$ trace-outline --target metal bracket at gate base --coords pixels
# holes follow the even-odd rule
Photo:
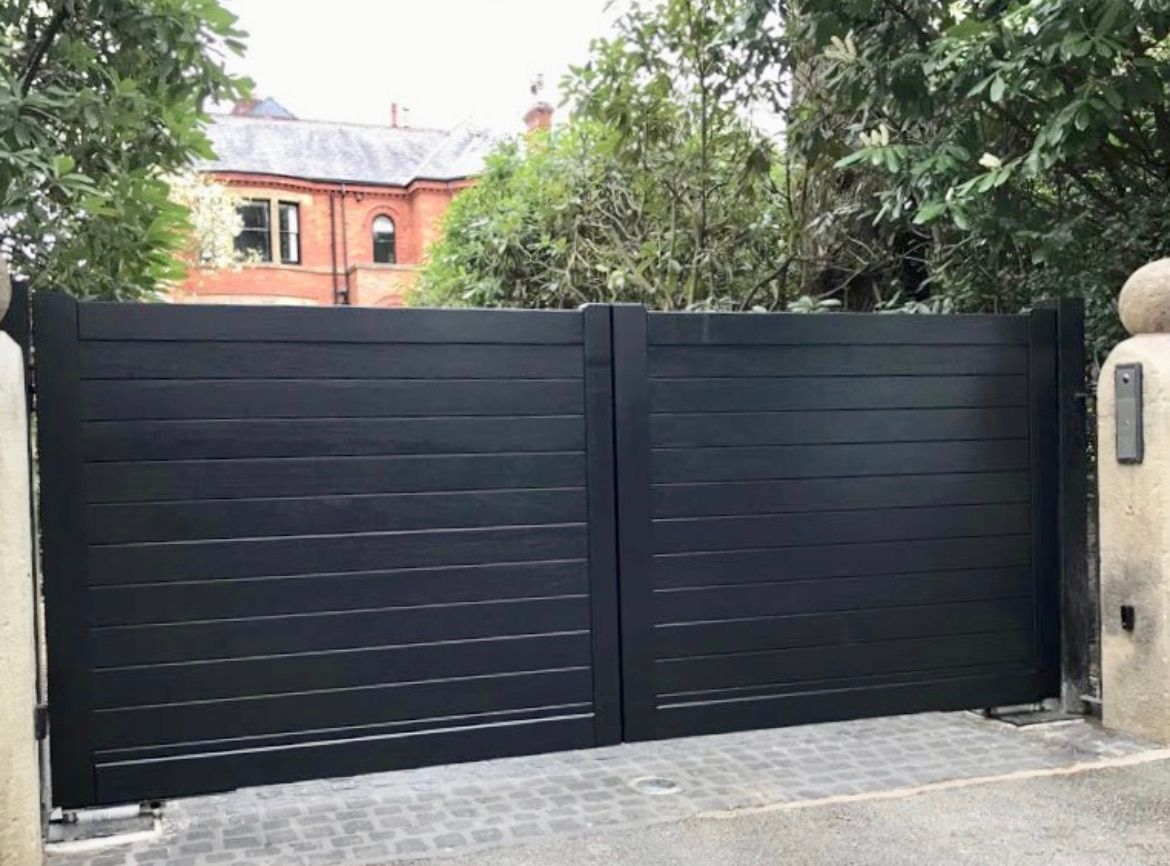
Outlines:
[[[1115,448],[1117,462],[1125,464],[1140,464],[1143,459],[1143,444],[1142,367],[1140,363],[1118,365],[1114,370],[1115,386]]]
[[[80,809],[54,809],[50,816],[46,840],[51,843],[70,842],[91,842],[102,839],[103,844],[114,844],[123,839],[128,840],[137,834],[159,830],[164,803],[160,801],[145,801],[137,804]]]

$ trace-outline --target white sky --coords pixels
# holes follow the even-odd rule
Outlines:
[[[538,73],[545,77],[544,98],[556,106],[560,101],[558,83],[570,65],[586,60],[590,39],[608,34],[621,2],[608,9],[611,0],[298,0],[226,0],[225,5],[240,17],[240,26],[249,33],[247,56],[228,65],[255,80],[255,96],[272,97],[300,118],[388,124],[393,101],[409,109],[408,125],[448,128],[466,119],[505,134],[522,130],[522,115],[534,102],[528,88]]]

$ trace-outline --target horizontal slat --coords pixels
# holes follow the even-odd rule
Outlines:
[[[305,576],[193,582],[178,582],[93,588],[89,599],[92,625],[125,625],[319,612],[326,609],[335,611],[578,594],[589,591],[585,560],[570,560],[561,562],[518,563],[325,574]]]
[[[525,418],[357,419],[194,421],[97,421],[83,424],[82,447],[86,461],[172,460],[275,457],[387,455],[581,450],[584,446],[584,425],[581,415]]]
[[[765,584],[756,583],[654,591],[654,617],[659,624],[696,622],[876,609],[1026,597],[1032,593],[1030,570],[1022,566],[994,569],[941,571],[781,582]]]
[[[586,557],[586,533],[584,525],[574,524],[561,526],[521,527],[298,537],[99,546],[90,547],[89,580],[92,585],[284,575],[391,568],[574,559]]]
[[[1014,535],[845,545],[831,544],[820,546],[785,548],[781,557],[774,549],[659,555],[652,557],[652,567],[655,585],[661,588],[801,580],[973,568],[994,568],[1029,564],[1031,560],[1030,536]]]
[[[729,652],[743,652],[957,634],[1025,629],[1031,627],[1034,614],[1031,600],[1024,598],[837,612],[823,612],[780,617],[753,616],[749,618],[656,626],[655,631],[655,655],[661,659]]]
[[[822,679],[676,692],[656,696],[658,705],[665,708],[693,701],[697,703],[712,704],[723,702],[739,702],[752,699],[765,700],[782,695],[806,695],[813,697],[820,693],[849,690],[858,690],[876,686],[896,688],[903,685],[924,683],[924,681],[943,682],[955,677],[965,678],[1013,672],[1030,672],[1033,668],[1030,663],[969,665],[940,671],[912,671],[826,678]]]
[[[874,344],[1027,344],[1027,318],[1022,316],[988,315],[916,316],[856,313],[843,313],[826,316],[811,316],[796,314],[745,315],[737,313],[651,313],[648,317],[648,340],[652,345],[673,344],[739,344],[802,345],[823,343]]]
[[[582,348],[575,345],[497,345],[321,343],[260,343],[143,341],[139,342],[81,342],[80,347],[82,379],[225,379],[258,378],[294,379],[383,378],[412,379],[496,379],[507,378],[556,379],[581,377],[583,370]]]
[[[139,304],[88,302],[79,305],[79,331],[82,340],[265,341],[314,342],[326,338],[334,342],[386,343],[578,343],[582,338],[581,313],[575,311],[466,310],[338,308],[306,309],[267,306]]]
[[[333,533],[480,527],[582,522],[586,519],[584,488],[458,493],[429,493],[364,496],[92,505],[87,507],[88,537],[92,543],[112,543],[282,536]]]
[[[944,711],[1028,703],[1046,698],[1036,671],[1008,669],[1001,672],[967,671],[940,672],[897,683],[859,686],[806,686],[793,693],[711,701],[690,697],[662,706],[658,711],[655,725],[657,737],[673,737],[927,711]]]
[[[582,413],[583,389],[581,380],[386,380],[354,379],[242,380],[92,380],[81,390],[83,420],[188,419],[437,416],[480,415],[545,415]]]
[[[651,346],[648,351],[648,370],[651,378],[682,378],[799,376],[804,377],[833,376],[887,376],[910,375],[933,376],[1019,374],[1027,372],[1027,346],[924,346],[920,345],[874,346],[842,345],[802,346]]]
[[[427,456],[311,458],[148,462],[111,462],[84,466],[85,493],[89,502],[135,502],[384,493],[580,486],[585,482],[585,458],[581,452]]]
[[[1002,471],[1027,469],[1029,454],[1027,438],[998,440],[938,442],[927,445],[912,443],[853,444],[658,450],[651,454],[651,479],[656,483],[746,480]]]
[[[565,704],[590,699],[591,677],[588,668],[578,668],[411,683],[184,704],[165,704],[157,707],[94,711],[93,737],[96,749],[284,732],[301,729],[372,723],[419,717]]]
[[[740,379],[659,379],[650,381],[650,408],[652,412],[726,412],[780,410],[823,410],[984,407],[1025,405],[1027,400],[1027,379],[1021,375],[998,376],[808,377]]]
[[[229,658],[253,655],[272,655],[502,636],[571,631],[588,628],[588,598],[584,596],[560,597],[361,611],[323,612],[291,616],[221,620],[170,624],[100,627],[91,633],[93,667],[108,667]]]
[[[771,651],[714,655],[683,659],[660,660],[655,663],[655,681],[659,693],[725,688],[772,683],[787,683],[831,678],[912,671],[937,671],[972,665],[1021,663],[1031,659],[1035,646],[1034,636],[1029,629],[970,635],[957,635]]]
[[[899,540],[910,540],[1024,533],[1028,530],[1030,507],[1027,503],[919,508],[887,509],[743,516],[659,519],[652,522],[652,548],[656,553],[839,544]]]
[[[113,804],[228,790],[240,787],[372,772],[587,747],[596,743],[593,716],[581,714],[520,722],[512,721],[495,725],[452,727],[427,732],[312,743],[281,748],[261,748],[195,757],[186,756],[154,760],[99,761],[95,769],[98,803]]]
[[[1018,472],[951,475],[885,476],[825,479],[698,483],[694,484],[656,485],[652,488],[652,514],[656,517],[705,516],[896,507],[952,505],[1026,501],[1030,493],[1028,473]]]
[[[1029,414],[1025,408],[981,408],[976,409],[879,410],[875,411],[672,414],[653,415],[650,420],[651,444],[657,448],[678,448],[837,443],[926,442],[949,440],[1000,439],[1027,436]]]
[[[99,709],[278,694],[456,677],[477,676],[531,670],[534,664],[547,669],[588,666],[590,662],[590,638],[587,630],[573,633],[380,648],[289,656],[254,658],[99,671],[93,673],[95,707]]]
[[[517,721],[590,714],[593,706],[588,701],[484,712],[461,713],[430,717],[423,716],[395,721],[321,728],[308,728],[271,734],[122,747],[96,750],[95,756],[99,764],[173,757],[187,755],[200,758],[217,753],[237,752],[257,748],[278,748],[301,744],[326,745],[330,742],[406,735],[456,727],[468,729]]]

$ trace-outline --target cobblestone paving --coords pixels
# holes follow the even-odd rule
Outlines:
[[[676,820],[707,811],[904,787],[946,780],[1064,766],[1081,761],[1143,752],[1149,744],[1106,733],[1090,723],[1076,721],[1017,728],[966,712],[895,717],[683,739],[259,788],[167,803],[161,832],[151,838],[89,851],[50,850],[46,866],[133,866],[137,864],[307,866],[330,864],[381,864],[429,858],[610,827],[626,827]]]

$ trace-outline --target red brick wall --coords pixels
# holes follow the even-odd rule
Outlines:
[[[401,304],[429,245],[440,235],[439,221],[455,194],[475,181],[469,179],[450,182],[417,181],[404,188],[358,184],[336,184],[240,173],[217,173],[213,176],[243,197],[295,202],[300,206],[301,264],[262,263],[217,271],[194,267],[171,295],[178,302],[246,302],[334,304],[334,267],[338,289],[344,288],[347,270],[349,274],[351,304],[367,306],[392,306]],[[372,222],[383,213],[395,221],[398,266],[373,265]],[[336,265],[331,258],[330,194],[334,199],[332,232],[336,239]]]
[[[352,266],[350,270],[350,303],[355,306],[372,306],[395,307],[404,305],[407,295],[414,284],[417,272],[413,266],[403,265],[365,264]]]

